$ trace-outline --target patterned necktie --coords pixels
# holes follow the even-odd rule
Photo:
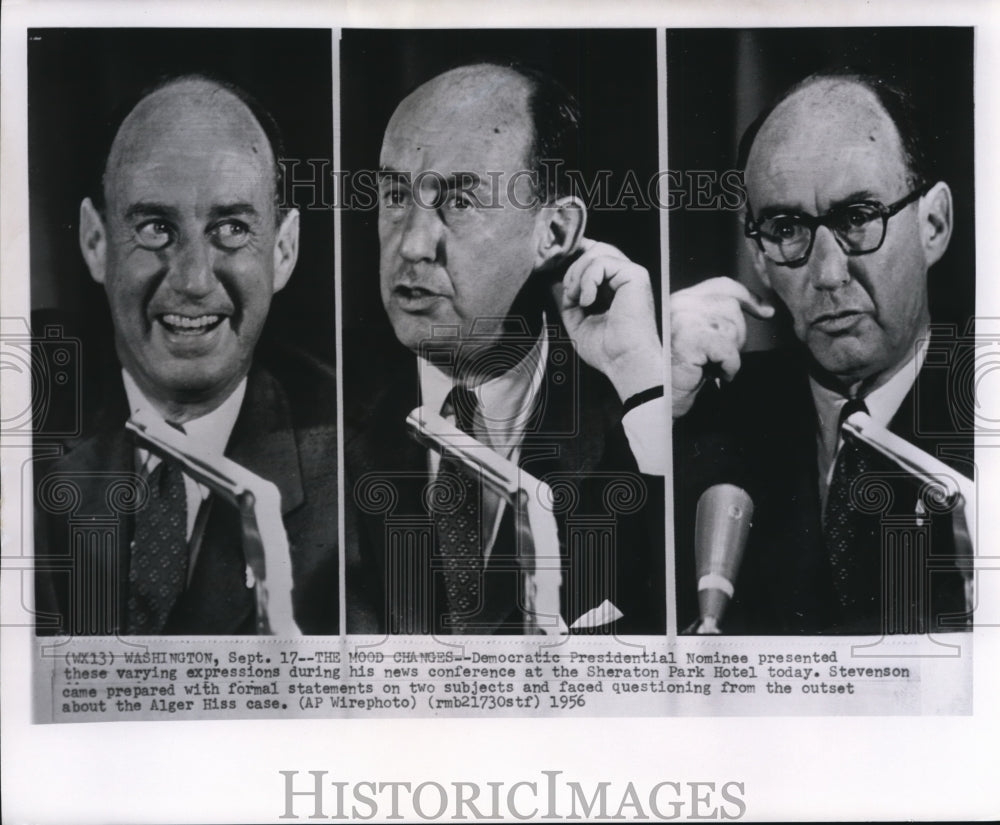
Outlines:
[[[837,458],[825,508],[824,531],[836,598],[845,621],[877,617],[880,588],[880,528],[878,519],[860,511],[856,505],[859,493],[856,489],[852,494],[852,487],[858,479],[875,468],[875,455],[866,445],[848,433],[843,433],[844,441]],[[839,432],[848,417],[855,412],[869,412],[863,400],[851,399],[844,406],[840,415]]]
[[[438,548],[442,558],[451,632],[457,634],[465,632],[469,620],[481,605],[483,560],[481,542],[481,481],[455,458],[444,457],[440,463],[438,478],[444,506],[434,506],[433,513],[438,539]],[[442,408],[442,415],[455,414],[457,428],[472,436],[477,402],[472,390],[457,385],[448,395]]]
[[[155,634],[160,633],[177,598],[185,588],[188,562],[186,499],[183,473],[176,462],[163,459],[148,477],[149,499],[144,507],[136,513],[129,577],[127,634]]]

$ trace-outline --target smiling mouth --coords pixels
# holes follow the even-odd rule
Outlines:
[[[217,314],[206,314],[195,316],[184,315],[175,313],[166,313],[156,316],[157,321],[171,334],[183,336],[195,336],[207,334],[217,328],[228,316]]]

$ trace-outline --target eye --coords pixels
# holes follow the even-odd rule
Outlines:
[[[438,209],[443,221],[448,224],[457,225],[475,221],[481,214],[479,210],[482,205],[475,192],[471,192],[463,188],[455,188],[442,193]]]
[[[779,242],[797,240],[803,232],[803,226],[798,217],[791,215],[777,215],[763,221],[761,231],[773,240]]]
[[[868,204],[855,204],[844,207],[843,212],[838,222],[846,229],[852,229],[861,228],[874,221],[880,218],[880,214],[877,209]]]
[[[139,245],[146,249],[153,250],[159,250],[167,246],[173,240],[172,227],[166,222],[158,219],[154,219],[143,222],[136,227],[135,234]]]
[[[462,191],[456,191],[445,199],[444,207],[450,211],[457,212],[469,211],[475,209],[478,205],[477,201],[473,197]]]
[[[406,196],[401,187],[392,183],[384,183],[380,189],[379,196],[380,206],[387,209],[398,209],[404,207],[406,200]]]
[[[238,249],[244,246],[250,239],[251,233],[248,225],[242,221],[236,220],[226,220],[217,224],[211,229],[211,233],[216,240],[218,245],[226,249]]]

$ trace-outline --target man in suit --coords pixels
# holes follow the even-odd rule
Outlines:
[[[346,422],[348,631],[378,633],[520,633],[533,622],[521,586],[518,552],[526,547],[522,521],[509,502],[451,460],[415,443],[405,434],[405,416],[419,405],[448,419],[487,449],[551,485],[560,536],[559,555],[545,562],[560,574],[559,615],[567,628],[652,633],[664,631],[662,478],[665,448],[661,425],[663,364],[648,273],[613,247],[584,238],[585,206],[553,180],[538,174],[544,160],[563,160],[577,140],[578,111],[572,98],[550,78],[524,69],[478,63],[453,69],[428,81],[400,103],[386,129],[381,155],[379,223],[381,297],[399,343],[412,353],[374,396],[358,400]],[[462,503],[452,511],[434,499],[456,492]]]
[[[776,311],[732,279],[714,278],[671,296],[672,361],[680,623],[697,618],[692,550],[694,512],[699,494],[711,484],[730,481],[745,488],[756,504],[748,544],[723,631],[735,633],[888,633],[956,629],[967,625],[964,578],[956,566],[956,545],[950,508],[931,499],[909,475],[840,428],[852,410],[866,411],[876,422],[967,475],[971,475],[971,438],[960,435],[949,413],[947,377],[932,367],[941,343],[932,333],[927,284],[929,268],[946,252],[952,229],[951,191],[931,173],[905,95],[877,78],[845,72],[813,75],[791,89],[750,127],[741,147],[747,195],[746,236],[756,272],[775,295],[800,344],[794,350],[740,354],[746,335],[745,313],[767,319]]]
[[[184,76],[162,83],[139,101],[121,123],[106,158],[101,191],[81,203],[79,241],[90,274],[105,290],[113,325],[114,353],[105,362],[96,344],[83,350],[84,358],[112,368],[79,389],[86,400],[85,431],[35,467],[38,631],[132,635],[254,633],[257,624],[254,584],[243,550],[240,513],[123,428],[129,416],[164,422],[188,435],[189,450],[209,462],[222,454],[277,485],[291,554],[294,618],[304,633],[337,632],[336,471],[334,384],[324,368],[286,359],[276,363],[274,375],[254,353],[274,294],[288,282],[298,255],[298,211],[278,205],[278,135],[269,117],[240,89],[200,76]]]

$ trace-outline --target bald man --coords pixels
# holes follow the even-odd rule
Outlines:
[[[66,445],[66,452],[50,467],[38,467],[39,561],[51,568],[39,584],[39,628],[64,632],[132,635],[248,633],[255,629],[254,591],[242,547],[239,513],[179,470],[179,466],[142,448],[122,428],[130,415],[158,419],[185,431],[194,450],[225,455],[278,485],[291,551],[296,621],[305,632],[336,633],[337,597],[335,435],[331,377],[284,364],[278,377],[255,363],[254,354],[274,294],[288,282],[298,257],[299,212],[279,205],[277,154],[269,117],[241,90],[198,75],[170,79],[143,97],[120,125],[106,159],[101,190],[80,204],[80,248],[93,280],[103,286],[111,312],[116,360],[106,391],[85,395],[100,407],[87,412],[95,430]],[[80,513],[112,519],[112,547],[83,547],[72,534]],[[108,483],[124,479],[151,489],[148,505],[131,508],[108,495]],[[69,515],[43,493],[59,479],[74,486],[82,502]],[[310,386],[312,398],[293,400],[298,386]]]
[[[925,632],[966,626],[963,580],[955,569],[955,541],[951,515],[926,501],[912,478],[841,431],[841,420],[854,409],[865,409],[877,423],[971,476],[971,444],[937,435],[954,430],[941,371],[923,370],[931,336],[927,272],[947,250],[953,224],[949,185],[933,178],[907,97],[879,79],[847,72],[811,76],[790,90],[750,128],[742,146],[747,196],[746,234],[756,273],[773,292],[800,345],[792,351],[741,354],[746,335],[745,314],[768,319],[776,311],[733,280],[718,277],[671,295],[674,418],[680,474],[678,547],[690,546],[695,496],[712,481],[735,481],[748,490],[756,505],[747,552],[725,627],[731,633],[844,633]],[[687,619],[693,618],[694,574],[686,575]],[[889,548],[909,548],[893,557]],[[876,491],[890,491],[885,502]]]
[[[354,632],[439,633],[519,633],[536,622],[520,592],[517,525],[508,501],[477,481],[469,487],[461,469],[407,439],[403,421],[418,404],[444,416],[488,449],[561,490],[554,508],[560,526],[561,550],[545,564],[561,573],[560,614],[543,620],[591,632],[660,632],[664,629],[662,476],[664,463],[662,357],[648,272],[613,247],[585,237],[586,210],[581,200],[538,174],[542,160],[563,160],[577,141],[578,113],[575,101],[549,77],[490,63],[458,67],[426,82],[399,104],[387,127],[380,156],[379,221],[381,298],[398,341],[414,355],[401,376],[387,377],[383,392],[362,404],[348,425],[347,480],[357,506],[348,512],[348,627]],[[443,489],[446,479],[459,485],[465,503],[451,513],[437,511],[426,490]],[[393,484],[398,503],[391,515],[374,505],[365,490],[381,480]],[[406,539],[390,535],[394,523],[418,525]],[[626,499],[617,506],[612,492],[619,483]]]

